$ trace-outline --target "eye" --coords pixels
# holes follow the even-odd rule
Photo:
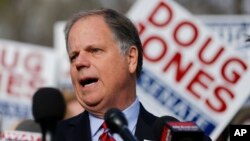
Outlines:
[[[99,48],[90,48],[89,51],[90,52],[94,54],[101,53],[103,50]]]
[[[73,62],[78,55],[78,53],[71,53],[69,56],[70,63],[71,62]]]

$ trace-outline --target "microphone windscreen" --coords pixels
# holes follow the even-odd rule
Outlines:
[[[153,128],[154,134],[155,135],[155,139],[156,141],[160,141],[161,139],[164,126],[169,122],[177,122],[179,121],[175,118],[171,116],[163,116],[159,118],[155,121]]]
[[[33,97],[32,106],[32,110],[35,121],[39,123],[46,123],[55,122],[60,120],[63,119],[65,113],[66,105],[62,94],[58,89],[54,88],[46,87],[42,87],[44,88],[39,88],[35,93]]]
[[[128,123],[125,116],[120,110],[113,108],[109,109],[106,113],[105,112],[104,119],[108,127],[111,131],[111,132],[116,133],[118,133],[123,130],[123,128],[127,126],[128,124]]]
[[[34,132],[41,133],[41,129],[38,123],[37,124],[34,120],[28,119],[26,120],[24,120],[19,123],[16,127],[15,130],[19,131]]]

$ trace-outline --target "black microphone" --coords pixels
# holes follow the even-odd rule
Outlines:
[[[180,122],[176,119],[172,117],[168,116],[163,116],[156,120],[156,121],[154,124],[154,128],[155,140],[158,141],[210,141],[211,139],[207,136],[204,133],[194,122]]]
[[[118,133],[121,137],[123,140],[128,141],[138,141],[136,137],[131,133],[127,126],[128,126],[128,124],[127,119],[126,119],[124,114],[119,110],[114,108],[110,108],[106,113],[105,112],[104,119],[108,127],[112,133]]]
[[[55,133],[56,125],[58,121],[63,119],[65,113],[66,105],[63,96],[59,90],[55,88],[45,87],[38,89],[35,93],[33,97],[32,106],[32,110],[35,121],[40,124],[40,125],[42,132],[42,141],[54,141],[55,139]]]

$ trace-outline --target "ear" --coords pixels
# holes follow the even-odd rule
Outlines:
[[[127,60],[128,58],[129,72],[132,73],[136,73],[136,69],[138,64],[138,50],[136,46],[131,46],[128,52],[128,54],[127,58],[128,56]]]

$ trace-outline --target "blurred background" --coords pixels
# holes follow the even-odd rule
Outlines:
[[[122,13],[126,14],[135,2],[135,0],[65,0],[0,0],[0,38],[10,40],[26,43],[36,44],[48,48],[54,48],[54,26],[56,22],[61,21],[66,21],[68,17],[77,11],[81,10],[98,8],[102,7],[114,9]],[[198,17],[202,15],[250,15],[250,0],[174,0],[179,4],[189,11],[189,12]],[[250,117],[249,102],[247,101],[242,108],[236,115],[230,123],[242,123],[246,124],[250,123]],[[75,100],[74,96],[70,94],[66,94],[65,97],[66,101],[68,101],[69,105],[73,105],[74,108],[67,113],[65,117],[66,118],[70,117],[83,110],[80,106],[71,101]],[[221,141],[226,141],[228,134],[228,130],[226,127],[221,136],[216,140]]]
[[[73,0],[75,1],[67,0],[0,0],[0,38],[9,39],[24,42],[32,43],[46,46],[51,47],[53,46],[53,27],[55,22],[67,20],[68,17],[73,13],[80,10],[87,9],[91,9],[95,8],[104,7],[112,8],[116,10],[125,14],[133,4],[136,0]],[[229,15],[250,14],[250,0],[176,0],[178,3],[188,10],[193,14],[198,15]]]

